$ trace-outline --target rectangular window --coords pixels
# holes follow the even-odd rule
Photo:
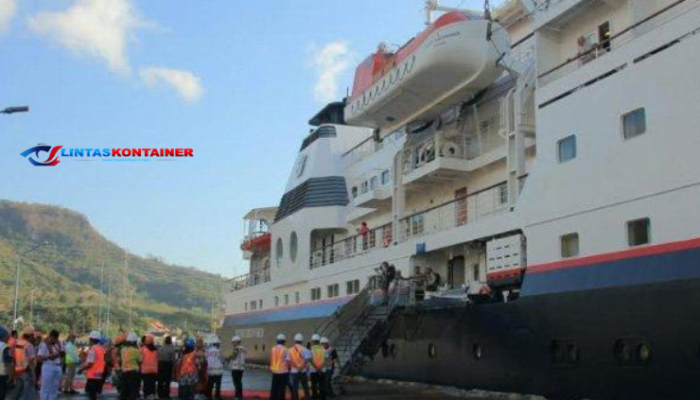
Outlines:
[[[251,301],[250,304],[250,309],[253,311],[257,309],[257,302],[255,301]]]
[[[507,184],[503,184],[498,187],[498,198],[501,206],[508,203],[508,188]]]
[[[316,301],[321,299],[321,288],[314,288],[312,289],[311,290],[311,299],[312,301]]]
[[[244,304],[244,310],[247,311],[248,311],[248,304],[246,301]]]
[[[627,222],[628,245],[633,246],[638,246],[648,244],[651,242],[650,235],[650,218],[644,218]]]
[[[561,236],[561,256],[564,258],[575,257],[579,255],[579,237],[578,233],[572,233]]]
[[[557,142],[558,156],[558,162],[562,163],[576,158],[577,150],[576,135],[571,135],[562,139]]]
[[[295,303],[298,304],[300,303],[300,292],[296,292],[295,295]]]
[[[379,179],[377,176],[373,176],[370,181],[370,189],[374,190],[375,189],[379,186],[378,181],[379,183]]]
[[[327,297],[330,298],[338,297],[339,293],[339,286],[338,284],[334,284],[332,285],[328,285],[327,288]]]
[[[279,297],[277,296],[276,295],[274,299],[275,303],[275,307],[278,307],[279,305]]]
[[[390,177],[389,170],[384,170],[381,175],[381,184],[384,185],[388,184],[390,180]]]
[[[644,134],[646,131],[646,117],[644,108],[639,108],[623,115],[622,118],[623,131],[623,135],[625,139],[629,139]]]
[[[347,295],[351,295],[359,293],[360,289],[360,281],[358,280],[354,280],[346,282],[346,293]]]
[[[263,300],[259,300],[259,307],[257,308],[262,309],[263,309]]]
[[[289,305],[289,294],[285,294],[284,297],[284,303],[285,305]]]

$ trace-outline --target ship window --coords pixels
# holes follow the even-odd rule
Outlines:
[[[263,309],[263,300],[259,300],[259,307],[257,308],[262,309]]]
[[[358,280],[354,280],[346,282],[346,294],[349,295],[359,293],[360,289],[360,281]]]
[[[251,301],[250,304],[250,309],[253,311],[257,309],[257,302],[255,301]]]
[[[275,305],[275,307],[279,306],[279,297],[277,296],[276,295],[274,299]]]
[[[646,131],[646,116],[644,108],[639,108],[623,115],[622,117],[623,133],[625,139],[629,139],[644,134]]]
[[[295,303],[298,304],[300,303],[300,292],[296,292],[295,295]]]
[[[362,182],[361,187],[361,192],[362,194],[367,193],[367,192],[369,188],[369,182],[366,180]]]
[[[290,295],[286,294],[284,296],[284,303],[285,305],[289,305],[289,296]]]
[[[577,153],[577,149],[576,136],[571,135],[562,139],[557,142],[558,154],[558,159],[560,163],[562,163],[576,158]]]
[[[276,244],[276,263],[278,267],[281,267],[281,263],[283,255],[283,243],[281,238],[278,238]]]
[[[312,301],[316,301],[321,299],[321,288],[314,288],[312,289],[311,290],[311,299]]]
[[[370,189],[374,190],[375,189],[379,186],[379,179],[377,176],[373,176],[370,181]]]
[[[351,188],[351,195],[353,199],[357,197],[358,193],[358,189],[356,186]]]
[[[635,246],[644,245],[650,243],[650,218],[644,218],[627,222],[627,226],[628,242],[629,246]]]
[[[503,205],[508,203],[508,188],[507,184],[503,184],[498,187],[498,199],[500,203],[500,205]]]
[[[291,261],[295,264],[297,257],[298,244],[298,240],[296,232],[292,232],[290,236],[290,241],[289,243],[290,249],[289,249]]]
[[[578,233],[570,233],[560,237],[561,245],[561,256],[564,258],[575,257],[579,255],[579,237]]]
[[[248,311],[248,304],[246,301],[244,304],[244,311]]]
[[[330,298],[338,297],[339,295],[339,285],[337,284],[327,285],[327,297]]]
[[[384,185],[388,184],[390,180],[390,177],[389,170],[384,170],[381,175],[381,184]]]

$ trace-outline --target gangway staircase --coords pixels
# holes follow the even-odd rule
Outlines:
[[[377,353],[383,345],[390,330],[390,320],[393,312],[406,303],[397,293],[401,292],[398,288],[390,295],[386,304],[372,304],[372,294],[377,286],[376,281],[371,279],[369,284],[349,302],[334,313],[327,322],[316,330],[320,335],[329,338],[338,355],[339,370],[335,373],[337,378],[356,371],[367,357]]]

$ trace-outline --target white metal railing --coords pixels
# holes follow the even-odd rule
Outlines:
[[[349,258],[368,253],[377,249],[388,247],[393,244],[393,225],[389,223],[374,229],[369,230],[366,234],[358,234],[344,239],[329,245],[312,250],[310,257],[310,268],[313,269],[327,265],[336,263]]]
[[[226,282],[229,291],[231,292],[259,285],[270,281],[271,277],[270,274],[270,270],[269,266],[264,268],[247,274],[232,278]]]
[[[465,151],[466,144],[464,135],[459,135],[459,141],[455,142],[451,140],[439,140],[434,136],[429,137],[418,143],[404,147],[403,168],[403,173],[407,174],[420,168],[434,161],[438,158],[449,158],[464,159],[473,158],[477,155]]]
[[[397,131],[387,136],[380,142],[375,141],[373,137],[369,137],[345,153],[343,155],[343,160],[348,166],[358,162],[388,146],[396,145],[399,141],[405,137],[405,133],[401,131]]]
[[[411,238],[448,230],[471,223],[490,215],[506,212],[508,208],[508,201],[507,184],[505,182],[468,195],[410,215],[400,220],[399,231],[399,243]]]

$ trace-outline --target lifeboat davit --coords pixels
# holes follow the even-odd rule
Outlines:
[[[269,252],[271,247],[271,235],[268,231],[267,233],[262,234],[246,240],[241,244],[241,250],[251,252]]]
[[[439,115],[449,107],[468,100],[476,93],[490,85],[504,72],[498,61],[510,47],[506,31],[496,23],[477,16],[458,11],[453,11],[443,15],[431,24],[422,32],[394,53],[388,52],[383,45],[357,67],[352,93],[344,111],[346,124],[380,129],[401,127],[411,122],[431,119]]]

